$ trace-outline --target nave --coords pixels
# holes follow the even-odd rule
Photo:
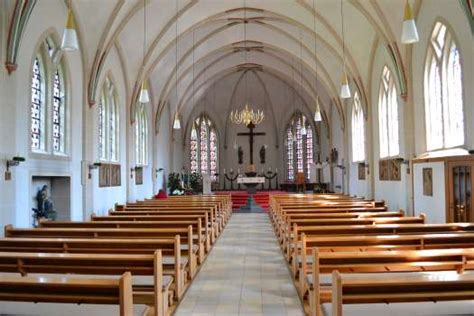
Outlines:
[[[198,276],[189,289],[177,310],[175,316],[202,315],[253,315],[280,316],[287,315],[295,316],[304,315],[299,299],[267,214],[262,213],[258,214],[233,214],[226,228],[200,271]]]

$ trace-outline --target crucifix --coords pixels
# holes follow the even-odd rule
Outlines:
[[[237,133],[238,136],[247,136],[249,137],[250,157],[250,165],[253,165],[253,153],[254,137],[257,136],[261,136],[266,135],[266,133],[258,132],[254,132],[254,128],[256,127],[251,121],[247,126],[247,127],[249,130],[249,132],[245,133]]]

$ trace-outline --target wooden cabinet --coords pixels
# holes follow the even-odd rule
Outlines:
[[[445,165],[446,179],[446,196],[447,222],[474,222],[474,199],[472,191],[474,180],[474,156],[468,156],[446,161]]]

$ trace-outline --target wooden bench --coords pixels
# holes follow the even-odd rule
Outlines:
[[[0,239],[0,254],[7,256],[9,252],[18,255],[21,253],[31,253],[36,252],[53,254],[57,253],[66,254],[87,254],[91,259],[105,254],[114,255],[144,255],[153,256],[158,248],[162,255],[161,262],[163,275],[172,277],[174,293],[178,300],[184,291],[186,284],[186,269],[188,265],[188,258],[181,255],[181,247],[179,235],[173,239],[81,239],[77,238],[73,239],[63,238],[6,238]]]
[[[11,301],[34,302],[90,304],[110,304],[119,305],[120,316],[133,316],[132,287],[132,280],[130,272],[126,272],[118,279],[104,279],[100,278],[88,279],[69,277],[22,277],[0,276],[0,301]]]
[[[474,300],[474,275],[444,275],[436,279],[431,276],[419,276],[391,278],[374,278],[353,279],[343,277],[336,271],[334,271],[332,285],[332,307],[330,313],[334,316],[344,316],[343,305],[348,304],[361,304],[413,302],[466,301]],[[365,305],[364,315],[370,314],[370,305]],[[472,311],[472,301],[468,308]]]
[[[39,226],[41,228],[120,228],[135,229],[158,228],[165,228],[169,229],[180,228],[188,228],[191,226],[193,232],[197,232],[197,236],[193,236],[195,240],[197,240],[199,262],[201,265],[204,261],[204,253],[206,240],[212,237],[209,235],[203,234],[203,230],[200,217],[196,220],[176,221],[144,221],[140,222],[136,221],[115,221],[113,217],[109,217],[110,221],[91,221],[83,222],[61,221],[50,221],[46,220],[40,221]]]
[[[405,275],[417,277],[417,272],[438,271],[455,271],[459,273],[474,269],[474,248],[458,249],[380,251],[356,252],[358,251],[333,253],[327,252],[319,252],[319,248],[312,248],[312,263],[308,265],[304,256],[300,274],[299,285],[300,296],[304,296],[308,291],[311,315],[317,315],[321,303],[330,301],[330,294],[326,286],[332,282],[323,277],[335,271],[346,274],[358,274],[362,273],[362,277],[376,276],[385,279],[390,279]]]
[[[74,254],[6,252],[0,252],[0,272],[6,273],[19,273],[23,276],[30,274],[75,274],[98,275],[120,275],[129,271],[134,276],[148,276],[152,277],[152,285],[131,282],[133,283],[133,303],[138,304],[143,304],[153,307],[155,316],[159,316],[168,315],[169,290],[174,278],[168,275],[163,277],[162,255],[159,249],[152,255],[134,255],[112,254]]]
[[[10,225],[5,226],[5,238],[83,238],[108,239],[112,238],[127,239],[144,239],[149,238],[153,239],[160,238],[176,238],[176,235],[180,237],[181,242],[187,244],[187,248],[184,252],[187,259],[187,267],[189,270],[189,277],[193,278],[196,272],[196,265],[197,263],[195,254],[193,250],[193,234],[191,225],[188,229],[182,228],[147,229],[119,228],[38,228],[34,229],[22,228],[14,228]]]

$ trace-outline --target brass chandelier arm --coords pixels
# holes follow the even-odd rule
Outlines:
[[[237,124],[242,124],[247,126],[247,125],[251,123],[255,125],[259,124],[263,121],[264,117],[264,114],[262,110],[257,110],[256,112],[252,109],[249,108],[248,104],[246,104],[243,110],[240,111],[236,110],[231,112],[230,115],[230,119],[232,123]]]

